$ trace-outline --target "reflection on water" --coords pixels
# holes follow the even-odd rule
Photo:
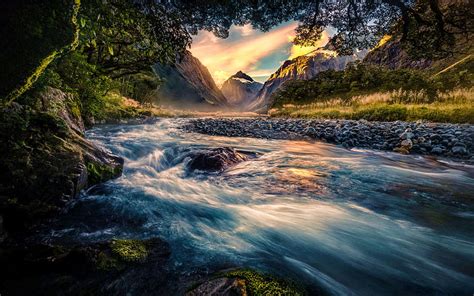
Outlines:
[[[349,151],[329,144],[290,141],[216,137],[185,133],[177,128],[183,121],[174,119],[147,125],[98,127],[88,132],[90,137],[126,159],[123,176],[85,194],[55,226],[50,239],[61,241],[96,241],[116,236],[140,238],[159,236],[171,243],[170,280],[197,272],[211,272],[227,266],[246,266],[262,269],[300,280],[309,285],[322,287],[337,295],[430,294],[471,294],[474,290],[474,171],[472,167],[419,157],[367,151]],[[188,175],[183,167],[187,153],[199,148],[225,146],[260,153],[260,157],[239,164],[218,175]]]

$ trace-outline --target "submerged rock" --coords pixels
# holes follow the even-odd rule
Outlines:
[[[193,171],[198,170],[202,171],[215,172],[223,171],[229,167],[248,159],[248,156],[243,153],[239,152],[232,148],[227,147],[223,148],[216,148],[193,153],[189,157],[191,158],[187,165],[188,170]]]

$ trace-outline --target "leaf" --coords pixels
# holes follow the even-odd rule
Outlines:
[[[86,20],[83,18],[80,19],[81,27],[84,28],[86,24]]]
[[[109,54],[113,56],[114,54],[113,48],[110,44],[108,47],[108,50]]]

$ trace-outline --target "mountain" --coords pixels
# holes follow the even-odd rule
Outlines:
[[[195,57],[187,50],[175,63],[169,65],[157,64],[153,67],[155,72],[162,80],[157,92],[158,94],[158,104],[180,109],[190,109],[204,111],[211,111],[220,108],[229,106],[226,99],[215,83],[208,69]]]
[[[313,78],[319,73],[328,70],[334,70],[338,71],[342,70],[350,63],[362,59],[366,52],[363,52],[349,56],[336,56],[332,51],[321,51],[309,56],[300,56],[294,59],[285,61],[281,67],[266,81],[254,100],[248,107],[248,110],[259,112],[266,112],[269,106],[269,102],[271,95],[287,81],[292,80],[305,80]]]
[[[432,61],[427,59],[415,59],[409,56],[409,55],[402,47],[400,40],[395,39],[393,40],[389,40],[382,45],[372,50],[368,53],[364,59],[364,63],[380,65],[385,66],[391,69],[411,68],[420,69],[426,69],[432,65]]]
[[[224,95],[229,103],[230,104],[237,107],[243,107],[248,105],[262,87],[263,84],[255,81],[249,76],[241,71],[240,71],[235,74],[225,81],[221,88],[221,90]]]

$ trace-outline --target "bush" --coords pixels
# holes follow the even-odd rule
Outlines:
[[[352,119],[363,119],[371,121],[388,121],[407,120],[407,108],[401,105],[383,105],[381,106],[375,106],[358,110],[352,115]]]
[[[286,104],[303,104],[327,101],[333,98],[338,97],[347,100],[354,96],[381,91],[390,91],[399,90],[403,93],[414,92],[424,92],[424,102],[434,101],[436,99],[437,91],[434,83],[422,72],[415,70],[407,69],[391,70],[378,66],[359,63],[355,63],[347,67],[344,71],[329,70],[320,73],[313,79],[304,81],[298,80],[286,82],[282,88],[272,96],[273,103],[271,107],[281,107]],[[400,102],[406,102],[408,98],[400,96]]]

